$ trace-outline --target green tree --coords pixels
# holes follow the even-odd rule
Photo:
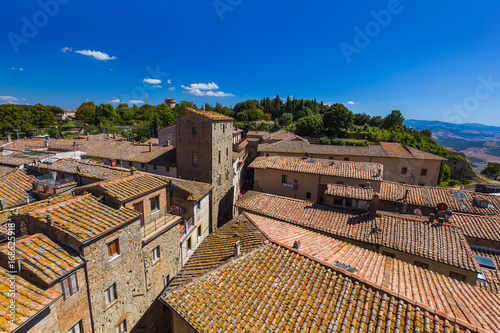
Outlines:
[[[370,116],[365,113],[357,113],[359,114],[354,114],[353,120],[353,124],[359,126],[363,126],[366,124],[368,124],[371,118]]]
[[[299,135],[315,135],[320,133],[323,129],[323,121],[320,115],[315,115],[313,116],[303,117],[296,122],[297,131]]]
[[[88,101],[90,102],[85,102],[80,105],[77,109],[75,115],[76,119],[84,122],[90,124],[94,124],[96,113],[96,109],[97,109],[96,105],[92,102]]]
[[[405,119],[399,110],[393,110],[390,114],[385,117],[382,124],[382,128],[389,130],[389,129],[393,129],[398,128],[403,126],[403,123]]]
[[[322,145],[329,145],[331,144],[331,140],[327,137],[322,137],[319,142]]]
[[[293,120],[293,115],[290,113],[284,113],[281,117],[279,121],[279,124],[282,126],[290,126],[292,124]]]
[[[489,178],[496,180],[497,180],[498,177],[500,177],[500,163],[496,162],[488,162],[487,165],[487,167],[482,170],[481,173]]]
[[[349,110],[342,104],[336,103],[331,106],[325,113],[323,117],[324,124],[328,131],[332,132],[339,136],[344,136],[347,131],[352,127],[353,123],[354,117],[353,113]]]
[[[369,120],[368,124],[373,127],[377,127],[380,128],[382,126],[384,119],[380,116],[374,116]]]
[[[439,184],[444,181],[448,180],[451,176],[451,171],[446,161],[442,161],[439,174],[438,177],[438,184]]]

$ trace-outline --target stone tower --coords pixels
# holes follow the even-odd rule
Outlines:
[[[233,195],[232,144],[232,124],[234,119],[215,112],[207,112],[186,108],[182,115],[176,117],[176,132],[177,140],[176,153],[177,173],[179,178],[208,183],[213,185],[211,201],[212,206],[211,231],[232,218]]]

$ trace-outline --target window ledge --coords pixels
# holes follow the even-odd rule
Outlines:
[[[105,305],[105,307],[104,311],[105,311],[112,307],[116,304],[117,304],[119,300],[117,299],[114,300],[109,303],[110,304]]]
[[[114,255],[115,256],[109,258],[109,262],[115,261],[118,257],[119,259],[121,255],[119,254],[118,254]]]

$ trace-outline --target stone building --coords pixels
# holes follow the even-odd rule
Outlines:
[[[222,223],[229,220],[232,216],[233,194],[232,148],[233,142],[233,118],[214,112],[197,111],[186,107],[183,114],[176,118],[177,135],[176,160],[178,177],[182,179],[193,180],[213,185],[211,202],[212,210],[211,230],[215,230]]]

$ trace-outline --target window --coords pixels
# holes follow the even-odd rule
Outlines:
[[[287,175],[282,175],[282,179],[281,182],[283,183],[287,183]]]
[[[221,153],[219,150],[218,155],[218,161],[220,165],[221,162]]]
[[[346,207],[352,207],[353,205],[353,200],[350,198],[346,198]]]
[[[105,291],[105,304],[108,305],[112,302],[117,298],[116,285],[116,283],[115,283],[107,289]]]
[[[154,196],[156,197],[150,198],[150,207],[151,213],[155,213],[155,212],[159,211],[159,196]]]
[[[202,235],[202,229],[201,225],[197,227],[198,238],[199,237],[203,236]]]
[[[337,206],[342,206],[343,204],[343,199],[340,197],[334,197],[334,202],[333,204]]]
[[[192,165],[196,166],[197,164],[197,152],[192,152]]]
[[[310,192],[306,192],[306,199],[311,199],[311,193]]]
[[[129,166],[132,166],[133,165],[131,161],[128,162]]]
[[[428,269],[429,267],[429,265],[425,263],[421,262],[415,260],[414,263],[414,265],[421,268]]]
[[[79,333],[83,332],[82,326],[82,322],[80,321],[69,330],[68,333]]]
[[[168,275],[164,276],[163,281],[164,288],[165,287],[169,284],[170,280],[170,276],[167,274]]]
[[[116,327],[116,333],[127,333],[127,329],[126,320],[124,320],[117,326]]]
[[[421,169],[421,176],[427,176],[427,170],[429,169]]]
[[[221,175],[218,175],[217,182],[218,186],[221,186]]]
[[[450,271],[449,277],[455,279],[459,281],[465,282],[466,278],[466,276],[452,271]]]
[[[77,277],[76,273],[74,274],[69,276],[69,277],[62,281],[62,284],[64,295],[65,300],[69,298],[75,294],[78,290],[78,286]]]
[[[152,259],[153,263],[157,261],[160,257],[160,246],[155,247],[152,251]]]
[[[108,254],[109,258],[114,258],[118,256],[119,256],[120,252],[119,245],[119,239],[116,239],[109,243],[108,244]]]
[[[196,135],[197,133],[196,125],[193,125],[192,128],[192,135]]]
[[[166,167],[166,171],[169,172],[170,171],[169,167]]]
[[[490,270],[496,270],[496,265],[494,261],[489,257],[479,256],[481,255],[475,255],[476,259],[478,262],[481,268],[487,269]]]
[[[350,160],[349,157],[345,157],[344,160],[345,161],[349,161]]]
[[[402,167],[401,171],[401,175],[402,174],[406,175],[408,170],[407,167]]]
[[[192,247],[192,243],[191,238],[192,237],[188,238],[187,243],[187,247],[189,251]]]
[[[223,133],[225,133],[225,126],[226,128],[225,124],[222,125]]]
[[[388,251],[384,251],[383,250],[382,255],[392,258],[395,258],[395,254],[394,253],[386,252]]]
[[[226,148],[226,156],[228,156],[228,148]]]
[[[153,165],[153,169],[156,170],[157,169],[157,165]]]

